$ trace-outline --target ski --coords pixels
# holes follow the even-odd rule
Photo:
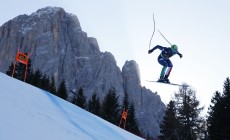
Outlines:
[[[146,80],[149,82],[153,82],[158,83],[171,85],[176,86],[182,86],[184,85],[172,83],[168,83],[155,81],[150,81]]]

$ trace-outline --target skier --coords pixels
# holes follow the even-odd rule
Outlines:
[[[173,65],[169,58],[173,56],[174,54],[178,54],[180,57],[181,58],[182,58],[182,54],[178,52],[178,48],[177,45],[171,45],[171,47],[165,47],[158,45],[156,46],[147,52],[149,53],[149,54],[153,52],[154,50],[159,49],[162,51],[160,55],[158,57],[158,61],[163,67],[161,71],[160,77],[157,82],[171,83],[170,82],[168,78],[172,69]]]

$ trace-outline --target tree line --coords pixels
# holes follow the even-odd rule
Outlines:
[[[39,70],[33,71],[31,68],[31,61],[29,58],[26,77],[25,82],[32,85],[42,89],[51,93],[61,98],[66,100],[67,98],[67,92],[65,84],[65,81],[63,80],[58,87],[58,89],[56,89],[56,84],[53,75],[51,78],[45,74],[41,74],[43,73]],[[26,66],[25,65],[21,63],[17,63],[15,66],[14,74],[13,77],[16,79],[23,81],[24,79],[24,75],[26,70]],[[12,62],[11,64],[6,72],[7,75],[12,76],[13,70],[14,69],[14,65]]]
[[[107,94],[101,102],[98,97],[97,93],[94,93],[91,98],[87,101],[87,98],[82,87],[78,89],[78,92],[70,91],[74,95],[72,99],[68,100],[68,95],[65,80],[61,81],[57,89],[54,77],[54,76],[50,77],[38,70],[34,71],[31,68],[31,60],[29,59],[27,71],[27,75],[25,81],[27,83],[42,89],[51,93],[52,94],[72,103],[77,106],[94,114],[116,125],[118,125],[119,124],[123,109],[128,110],[128,116],[127,118],[125,130],[126,130],[134,134],[139,136],[143,136],[140,129],[139,128],[138,122],[136,117],[134,104],[133,102],[129,103],[127,92],[125,95],[123,99],[122,105],[119,105],[118,100],[119,97],[116,95],[116,91],[115,88],[111,87],[108,92]],[[25,64],[18,63],[15,65],[14,78],[15,78],[22,81],[24,80],[24,75],[26,68]],[[14,65],[12,62],[11,64],[6,72],[7,75],[12,76]]]
[[[223,93],[216,91],[213,96],[211,100],[211,104],[208,110],[207,117],[202,117],[200,114],[204,107],[200,107],[200,103],[196,96],[196,91],[189,86],[185,84],[175,93],[173,98],[168,104],[162,122],[160,122],[160,136],[156,139],[165,140],[194,140],[198,139],[209,140],[230,140],[230,81],[228,77],[224,83]],[[100,101],[98,96],[95,92],[87,102],[83,88],[78,89],[77,93],[70,91],[75,95],[70,102],[112,123],[116,125],[119,123],[123,110],[128,110],[128,116],[126,124],[126,130],[130,132],[139,136],[143,136],[140,129],[139,130],[138,122],[135,115],[135,108],[133,102],[129,102],[127,93],[126,92],[121,105],[119,105],[118,101],[118,97],[115,89],[111,87],[106,95],[102,101]],[[29,59],[27,75],[25,82],[47,91],[67,101],[68,96],[66,87],[64,79],[56,88],[54,77],[50,77],[45,74],[43,74],[38,70],[32,72],[31,65],[31,60]],[[14,78],[23,81],[24,77],[25,69],[25,65],[18,63],[15,67]],[[7,75],[11,76],[14,66],[12,62],[11,64],[6,72]],[[153,140],[154,138],[147,136],[146,140]]]
[[[202,117],[200,114],[204,107],[200,107],[200,103],[196,97],[196,91],[189,86],[185,84],[179,88],[179,91],[174,94],[174,98],[168,103],[163,120],[160,125],[161,130],[160,131],[161,133],[158,139],[163,140],[198,140],[196,139],[205,140],[230,140],[230,81],[228,77],[224,83],[223,93],[216,91],[213,96],[211,100],[211,104],[209,108],[208,107],[208,112],[206,117]]]
[[[143,136],[140,129],[139,128],[138,122],[136,117],[135,108],[133,102],[129,102],[127,93],[125,93],[125,95],[122,100],[122,105],[119,105],[118,100],[119,97],[116,95],[116,91],[115,88],[110,88],[107,94],[102,101],[101,101],[96,93],[93,94],[91,98],[87,101],[86,98],[83,88],[78,88],[80,89],[76,92],[72,92],[74,96],[70,103],[72,103],[80,107],[81,108],[86,110],[102,118],[115,125],[118,125],[122,114],[123,109],[124,110],[128,110],[128,116],[127,118],[125,130],[126,130],[134,134],[139,136]]]

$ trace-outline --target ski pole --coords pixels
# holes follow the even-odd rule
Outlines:
[[[158,31],[167,42],[172,46],[172,45],[166,38],[160,31],[159,29]]]
[[[150,41],[149,45],[149,49],[150,51],[151,42],[155,32],[155,25],[154,12],[153,15],[154,28]]]

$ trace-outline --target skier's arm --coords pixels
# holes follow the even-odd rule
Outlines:
[[[177,53],[180,57],[181,59],[183,56],[183,55],[177,51]]]
[[[149,53],[149,54],[153,52],[154,50],[158,49],[163,50],[161,49],[165,48],[159,45],[156,46],[147,52]]]

